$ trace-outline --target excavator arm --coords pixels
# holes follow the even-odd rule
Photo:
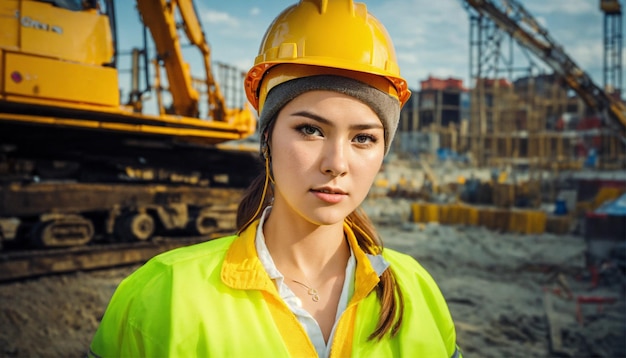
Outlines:
[[[208,98],[211,118],[217,121],[225,121],[226,113],[225,100],[212,74],[211,65],[211,52],[197,16],[197,12],[191,0],[177,1],[184,24],[184,29],[188,38],[201,52],[206,75],[205,80],[209,94]]]
[[[137,0],[137,7],[144,24],[150,31],[156,47],[158,59],[163,63],[167,74],[170,92],[172,96],[173,112],[178,115],[189,117],[199,117],[199,93],[195,88],[189,65],[184,59],[178,33],[178,27],[175,15],[177,8],[183,23],[183,28],[186,35],[191,44],[198,48],[203,58],[205,75],[204,79],[208,94],[208,101],[209,117],[215,121],[227,121],[228,117],[224,98],[213,76],[211,68],[211,53],[199,20],[192,0]]]
[[[496,0],[462,0],[467,4],[483,15],[491,19],[499,28],[508,33],[522,46],[528,49],[541,59],[556,72],[562,76],[569,87],[577,93],[590,108],[601,112],[606,111],[613,120],[610,125],[619,129],[623,138],[625,136],[626,126],[626,108],[622,102],[610,96],[597,85],[593,81],[587,73],[579,67],[557,42],[549,35],[548,31],[544,28],[515,0],[499,0],[500,6],[496,5]]]

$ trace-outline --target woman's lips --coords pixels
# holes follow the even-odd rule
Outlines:
[[[317,188],[315,189],[311,189],[311,192],[319,199],[325,202],[333,204],[340,202],[348,195],[340,189],[328,188]]]

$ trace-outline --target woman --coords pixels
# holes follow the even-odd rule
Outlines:
[[[91,345],[91,356],[337,357],[354,356],[381,356],[459,357],[454,328],[446,303],[431,276],[411,257],[383,248],[375,229],[359,208],[374,180],[397,127],[400,109],[410,95],[405,81],[400,77],[393,47],[384,27],[368,13],[365,5],[347,0],[318,1],[302,0],[279,15],[267,31],[257,58],[245,81],[248,99],[260,113],[261,152],[266,169],[251,186],[238,208],[238,234],[165,253],[153,259],[122,282],[113,297]]]

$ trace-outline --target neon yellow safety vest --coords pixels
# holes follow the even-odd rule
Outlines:
[[[316,357],[317,353],[304,329],[279,295],[273,282],[267,274],[257,256],[254,242],[258,220],[238,236],[231,236],[171,251],[155,257],[123,281],[114,294],[91,344],[89,356],[96,357]],[[411,257],[385,248],[383,256],[390,264],[403,294],[405,304],[402,325],[396,337],[370,341],[368,337],[374,331],[379,316],[380,306],[374,288],[380,280],[364,253],[358,246],[351,229],[345,224],[344,228],[356,260],[354,294],[337,324],[330,357],[461,357],[456,345],[455,329],[445,300],[429,274]]]

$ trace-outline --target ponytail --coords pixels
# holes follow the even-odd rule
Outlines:
[[[401,290],[396,281],[391,266],[381,274],[379,283],[376,288],[377,297],[381,305],[381,310],[378,322],[374,331],[368,338],[370,340],[380,340],[389,332],[393,338],[397,333],[402,322],[404,307],[404,302]],[[375,229],[373,224],[361,208],[355,210],[345,219],[352,228],[358,244],[361,249],[366,253],[373,255],[377,255],[382,253],[383,246],[382,242]]]
[[[273,190],[268,181],[268,174],[267,176],[265,171],[253,180],[248,188],[245,192],[238,206],[236,221],[237,230],[238,234],[244,231],[249,225],[260,217],[267,206],[271,203],[271,199],[273,196]]]

